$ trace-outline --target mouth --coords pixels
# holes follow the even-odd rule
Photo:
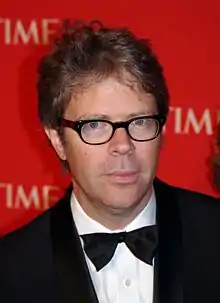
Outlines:
[[[107,176],[111,183],[120,184],[133,184],[137,182],[139,176],[138,172],[130,171],[118,171],[120,172],[115,172],[111,174],[107,175]]]

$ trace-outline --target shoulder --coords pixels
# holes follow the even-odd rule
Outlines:
[[[65,195],[51,207],[23,226],[5,235],[0,238],[0,247],[7,247],[13,245],[21,247],[26,245],[27,243],[39,240],[50,236],[50,229],[51,217],[53,213],[58,213],[62,210],[63,206],[69,203],[69,199],[70,189],[68,189]],[[3,250],[0,250],[0,254],[1,252]]]
[[[47,210],[26,224],[19,228],[5,235],[0,238],[0,262],[4,257],[9,258],[13,256],[13,255],[18,257],[23,254],[28,252],[28,250],[34,249],[38,242],[48,236],[49,230],[49,224],[50,210]]]
[[[62,215],[63,204],[67,204],[65,199],[62,199],[53,206],[24,226],[7,234],[0,239],[0,302],[3,294],[7,293],[8,297],[12,292],[18,297],[29,296],[29,293],[24,292],[24,285],[28,285],[29,282],[33,286],[34,284],[41,285],[40,289],[51,287],[50,284],[53,278],[54,266],[54,261],[53,257],[54,253],[54,247],[51,232],[52,228],[51,227],[54,215],[56,218],[60,216],[60,210]]]
[[[5,292],[8,286],[12,284],[16,287],[23,281],[28,280],[32,272],[36,273],[41,270],[41,268],[46,266],[45,264],[42,266],[46,256],[48,255],[50,247],[49,242],[50,237],[49,234],[49,225],[50,209],[37,217],[27,224],[1,237],[0,242],[0,282],[1,286],[4,285]],[[2,293],[0,290],[0,297]]]
[[[214,217],[218,216],[220,220],[220,198],[219,198],[202,193],[183,188],[174,186],[166,183],[166,182],[157,179],[156,184],[156,188],[162,191],[164,197],[169,196],[178,206],[180,210],[184,213],[190,214],[191,213],[197,215],[197,216],[202,215],[211,215]]]

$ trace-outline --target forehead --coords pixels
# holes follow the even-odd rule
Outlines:
[[[157,110],[156,104],[154,96],[139,89],[135,83],[127,82],[122,82],[115,78],[108,78],[89,87],[81,93],[75,96],[73,95],[65,113],[70,119],[79,119],[97,117],[109,117],[109,119],[124,119],[131,116],[150,114],[155,114]]]

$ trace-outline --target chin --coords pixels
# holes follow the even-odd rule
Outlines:
[[[127,204],[123,203],[120,201],[115,201],[115,203],[105,203],[105,205],[108,209],[108,212],[113,214],[116,215],[120,215],[124,214],[129,213],[134,209],[138,207],[137,206],[138,204],[134,202],[134,203]]]
[[[130,184],[126,184],[118,182],[113,182],[115,183],[110,182],[103,184],[100,186],[101,192],[99,192],[99,197],[102,197],[102,202],[106,207],[118,209],[125,209],[134,208],[139,205],[143,203],[148,200],[148,198],[150,186],[148,184],[151,182],[145,182],[147,181],[140,178],[135,182],[131,182]]]
[[[127,193],[123,191],[121,191],[121,193],[113,192],[110,194],[106,194],[106,197],[104,197],[103,202],[103,204],[107,207],[114,209],[119,209],[123,210],[133,208],[140,204],[142,201],[140,194],[134,193],[128,191]]]

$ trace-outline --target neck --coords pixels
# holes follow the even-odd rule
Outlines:
[[[92,219],[99,223],[105,227],[111,230],[118,230],[123,229],[135,219],[138,215],[145,207],[148,203],[152,194],[152,189],[147,192],[142,198],[139,202],[134,203],[132,206],[125,209],[123,208],[115,208],[105,205],[102,201],[98,201],[94,199],[89,199],[85,193],[81,190],[77,189],[74,193],[77,200],[80,205],[85,213]],[[74,187],[75,189],[75,184]]]

